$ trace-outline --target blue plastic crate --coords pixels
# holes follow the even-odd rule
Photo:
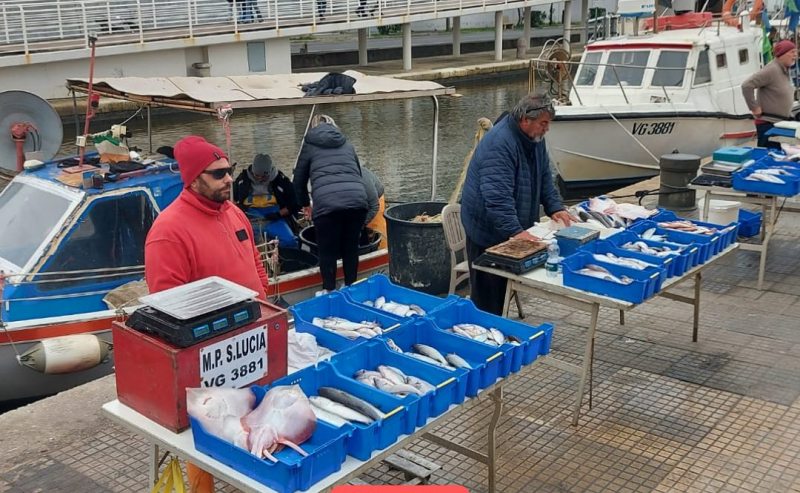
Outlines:
[[[665,236],[667,244],[671,243],[697,247],[696,256],[692,259],[692,263],[691,267],[705,263],[711,257],[713,250],[712,242],[718,241],[718,237],[710,237],[706,235],[701,235],[686,233],[679,231],[657,227],[657,223],[650,221],[642,221],[632,226],[628,229],[640,235],[645,231],[655,227],[656,234]]]
[[[614,244],[606,240],[600,240],[591,245],[587,245],[581,250],[594,254],[612,254],[618,257],[626,257],[643,261],[651,264],[651,267],[647,267],[643,270],[647,272],[652,272],[658,269],[661,273],[660,279],[657,283],[656,288],[657,293],[663,283],[670,275],[672,261],[671,257],[663,258],[649,255],[645,255],[619,248]],[[611,262],[597,261],[606,264]]]
[[[738,235],[742,237],[752,237],[757,235],[760,233],[762,220],[762,214],[759,212],[754,212],[740,208],[739,213],[739,226]]]
[[[408,305],[413,304],[422,308],[426,313],[441,305],[455,301],[459,297],[452,295],[442,298],[397,285],[391,282],[389,278],[382,274],[375,274],[367,278],[341,290],[349,300],[362,305],[366,302],[372,302],[379,297],[383,296],[386,300]]]
[[[504,356],[503,352],[480,343],[463,338],[439,329],[434,322],[427,318],[417,318],[413,321],[381,336],[384,340],[390,338],[405,352],[411,352],[413,344],[418,343],[425,344],[436,349],[444,355],[451,353],[456,353],[468,362],[473,369],[457,369],[451,372],[455,375],[466,375],[467,384],[466,395],[472,397],[477,395],[478,391],[495,383],[500,374]],[[423,361],[422,364],[431,365]]]
[[[685,248],[685,245],[671,245],[651,240],[645,240],[635,233],[631,231],[623,231],[609,237],[605,240],[614,245],[633,257],[648,261],[653,258],[661,259],[663,258],[622,249],[622,245],[631,242],[644,242],[646,245],[654,247],[667,247],[677,251],[662,259],[666,260],[672,260],[668,264],[666,261],[663,265],[668,266],[668,277],[674,277],[683,275],[691,264],[690,255],[694,255],[690,249]]]
[[[401,324],[401,318],[384,312],[351,302],[341,292],[333,292],[328,294],[308,299],[289,308],[294,317],[295,325],[298,331],[311,333],[321,340],[330,342],[338,348],[360,344],[369,339],[361,337],[352,340],[328,330],[313,325],[312,321],[314,317],[324,318],[331,316],[337,316],[355,322],[367,321],[379,323],[385,329]]]
[[[579,270],[588,264],[600,264],[587,252],[579,252],[562,260],[563,270],[563,285],[570,287],[634,303],[640,303],[654,295],[656,286],[661,273],[657,271],[649,273],[626,268],[610,264],[601,265],[615,276],[624,275],[632,279],[632,283],[625,285],[607,280],[579,274]]]
[[[359,423],[344,426],[352,431],[346,441],[347,454],[361,460],[368,460],[374,451],[388,447],[410,428],[416,427],[416,405],[409,410],[401,399],[362,385],[349,378],[341,376],[329,362],[322,362],[316,367],[309,367],[275,381],[272,385],[299,385],[309,397],[317,395],[319,387],[334,387],[349,393],[372,404],[386,414],[384,418],[367,425]]]
[[[656,215],[657,219],[653,219],[654,222],[684,220],[700,226],[717,229],[717,233],[710,236],[719,236],[719,241],[715,243],[715,248],[713,254],[715,255],[729,246],[735,241],[738,228],[738,222],[734,222],[726,225],[722,225],[685,218],[677,216],[674,212],[665,210]]]
[[[480,325],[487,329],[491,327],[498,329],[502,334],[513,336],[522,341],[520,345],[504,344],[498,349],[505,354],[504,363],[501,368],[500,376],[505,377],[508,373],[519,371],[522,366],[532,363],[539,354],[547,354],[541,352],[542,345],[549,349],[553,328],[549,323],[536,327],[520,322],[511,320],[482,311],[476,308],[472,301],[463,299],[452,304],[441,307],[435,310],[428,316],[436,325],[439,329],[446,330],[457,324],[464,323],[470,323]],[[453,334],[460,338],[469,339],[457,334]],[[490,348],[495,346],[484,344]]]
[[[751,174],[763,166],[752,166],[736,172],[732,174],[732,186],[734,190],[748,192],[759,193],[771,195],[791,197],[800,193],[800,177],[779,177],[787,183],[781,184],[777,184],[745,179]]]
[[[402,399],[409,403],[419,401],[416,425],[423,426],[429,418],[438,416],[448,409],[451,404],[463,403],[466,394],[467,378],[466,374],[455,374],[451,371],[431,365],[390,349],[384,341],[376,340],[335,356],[331,359],[331,363],[342,376],[354,378],[355,373],[360,369],[377,370],[378,365],[387,365],[395,367],[407,375],[414,376],[428,382],[437,388],[421,396],[409,395]]]
[[[272,455],[279,461],[275,463],[259,458],[247,451],[208,433],[196,419],[190,418],[191,428],[195,446],[199,450],[243,474],[279,492],[286,493],[307,489],[320,480],[340,470],[346,456],[346,440],[351,432],[350,427],[337,428],[319,420],[314,431],[310,438],[299,446],[309,454],[306,458],[289,447],[285,447]],[[252,387],[259,405],[266,392],[258,387]]]

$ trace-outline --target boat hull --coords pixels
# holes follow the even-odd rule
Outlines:
[[[113,350],[108,360],[93,368],[75,373],[54,375],[44,374],[16,363],[16,351],[21,354],[45,338],[69,335],[91,333],[111,343],[111,325],[115,318],[114,311],[103,311],[48,320],[34,320],[9,324],[6,330],[0,330],[0,370],[4,380],[0,387],[0,402],[23,401],[46,397],[88,382],[113,372]],[[284,303],[293,304],[313,296],[322,287],[318,268],[314,267],[278,277],[278,282],[271,285],[268,293],[271,298],[279,296]],[[360,256],[359,277],[363,278],[378,272],[384,272],[388,266],[388,252],[384,249]],[[344,279],[340,261],[337,273],[337,279]]]
[[[717,114],[673,115],[615,115],[616,120],[607,115],[567,115],[561,118],[557,117],[547,136],[548,147],[555,169],[567,188],[586,188],[604,185],[623,185],[657,175],[659,171],[657,159],[674,151],[706,157],[712,154],[714,150],[727,145],[743,145],[755,136],[753,121],[742,117],[723,118]]]

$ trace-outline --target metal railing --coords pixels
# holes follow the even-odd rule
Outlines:
[[[231,3],[221,0],[54,0],[48,2],[27,0],[11,2],[0,0],[0,56],[18,54],[88,48],[90,35],[99,36],[98,46],[137,43],[156,40],[193,38],[197,36],[243,32],[262,29],[278,29],[296,26],[316,26],[322,24],[338,24],[374,18],[378,24],[382,18],[451,11],[456,15],[464,8],[489,7],[513,8],[528,4],[526,0],[238,0]]]

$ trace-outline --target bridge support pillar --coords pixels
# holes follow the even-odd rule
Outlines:
[[[368,55],[367,44],[368,32],[367,28],[359,28],[358,31],[358,59],[359,65],[364,66],[368,65]]]
[[[571,40],[572,4],[572,0],[566,0],[564,3],[564,9],[562,19],[563,26],[564,32],[563,36],[565,41],[569,44]]]
[[[522,39],[524,50],[528,49],[530,45],[531,33],[531,7],[525,7],[523,11],[523,32]]]
[[[403,49],[403,71],[410,71],[412,68],[412,44],[411,27],[411,23],[402,23]]]
[[[452,19],[452,52],[453,56],[461,56],[461,17],[457,16]]]
[[[503,11],[496,11],[495,14],[495,39],[494,46],[495,50],[494,59],[497,61],[502,61],[503,41]]]
[[[583,31],[581,35],[581,44],[584,45],[588,42],[589,24],[588,26],[589,16],[589,10],[590,6],[589,4],[589,0],[582,0],[581,5],[581,12]]]

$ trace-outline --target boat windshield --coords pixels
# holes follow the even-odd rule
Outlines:
[[[0,258],[5,260],[21,268],[25,266],[40,246],[62,219],[72,202],[69,198],[23,182],[12,181],[0,195]]]
[[[601,85],[606,86],[618,85],[627,86],[641,86],[644,76],[645,70],[650,54],[650,50],[627,50],[623,51],[610,51],[607,60],[608,65],[605,69]]]
[[[576,85],[581,86],[593,86],[599,68],[599,64],[602,56],[602,52],[591,52],[586,54],[585,58],[578,71],[578,75],[576,79]]]
[[[684,77],[686,70],[689,51],[661,51],[658,59],[657,66],[651,84],[653,86],[679,87],[683,85]]]

